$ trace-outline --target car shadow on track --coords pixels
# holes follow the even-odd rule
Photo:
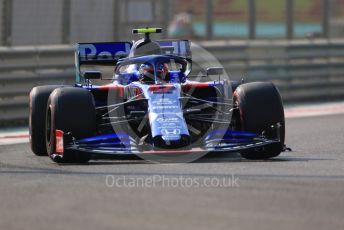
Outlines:
[[[91,161],[85,164],[60,164],[58,165],[53,163],[49,164],[45,164],[45,162],[41,162],[43,166],[26,166],[20,165],[2,164],[0,170],[0,175],[16,174],[19,175],[35,174],[50,175],[83,175],[87,176],[96,175],[106,175],[110,174],[117,175],[144,175],[149,176],[158,174],[155,172],[109,172],[108,169],[104,172],[100,171],[93,171],[93,166],[98,168],[97,170],[102,169],[96,166],[116,165],[153,164],[151,165],[157,164],[143,160],[110,160],[100,159]],[[250,163],[265,163],[267,162],[272,163],[295,162],[300,162],[332,160],[336,160],[337,159],[318,158],[294,157],[282,156],[274,159],[268,160],[255,161],[251,160],[246,160],[240,157],[240,155],[234,155],[228,156],[207,156],[200,159],[194,162],[190,163],[190,166],[200,164],[207,163],[222,164],[243,163],[241,164]],[[182,173],[168,173],[164,172],[161,174],[172,175],[172,176],[179,175],[185,175]],[[202,176],[204,174],[189,174],[192,175]],[[225,176],[225,174],[221,175],[219,176]]]
[[[336,159],[322,158],[317,158],[299,157],[281,156],[274,158],[262,160],[249,160],[241,157],[239,153],[230,155],[222,153],[217,154],[213,155],[208,155],[197,160],[191,163],[194,163],[192,164],[203,163],[243,163],[248,162],[252,163],[257,162],[257,163],[262,162],[269,162],[273,163],[286,162],[304,162],[313,161],[334,160]]]
[[[280,156],[275,158],[263,160],[248,160],[241,157],[239,153],[234,153],[229,154],[221,153],[215,153],[217,154],[206,155],[201,158],[189,163],[191,164],[214,163],[256,163],[269,162],[273,163],[286,162],[304,162],[313,161],[334,160],[336,159],[322,158],[314,158],[300,157]],[[112,159],[95,159],[87,163],[86,165],[111,165],[134,164],[170,164],[174,162],[160,163],[162,162],[153,162],[145,160],[138,158],[114,158]],[[64,166],[80,165],[82,164],[60,164]],[[177,164],[179,163],[174,163]]]

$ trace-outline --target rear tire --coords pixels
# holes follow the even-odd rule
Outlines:
[[[96,125],[95,106],[93,96],[87,89],[69,87],[67,88],[62,88],[54,90],[49,97],[47,106],[46,125],[46,141],[47,151],[50,157],[55,161],[59,163],[85,163],[89,161],[91,156],[87,153],[83,153],[72,151],[64,151],[63,156],[56,154],[56,130],[60,130],[66,133],[70,132],[76,139],[84,138],[94,136],[96,129]]]
[[[285,122],[283,105],[281,97],[276,87],[271,82],[254,82],[250,83],[239,85],[234,93],[233,98],[233,102],[235,103],[239,110],[235,117],[239,121],[237,129],[244,131],[260,134],[264,131],[271,130],[271,126],[278,124],[280,125],[279,132],[264,133],[266,136],[272,139],[280,138],[280,143],[272,146],[255,151],[244,151],[240,153],[242,157],[249,159],[266,159],[278,156],[283,151],[285,136]]]
[[[239,87],[242,83],[238,81],[230,81],[230,85],[229,90],[231,90],[231,93],[235,92],[235,91],[238,87],[238,85]]]
[[[35,155],[42,156],[46,156],[47,154],[46,144],[45,137],[45,121],[47,102],[50,94],[57,88],[62,87],[61,85],[48,85],[46,86],[38,86],[33,88],[30,93],[29,100],[29,124],[30,142],[30,146],[32,151]]]

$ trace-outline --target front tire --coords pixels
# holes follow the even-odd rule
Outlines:
[[[45,137],[45,120],[47,103],[50,93],[57,88],[63,87],[59,85],[48,85],[46,86],[38,86],[33,88],[30,93],[29,98],[29,123],[30,145],[31,149],[34,154],[40,156],[47,156],[47,153]]]
[[[275,139],[279,139],[280,143],[275,145],[254,151],[244,151],[240,153],[243,158],[250,159],[266,159],[278,156],[283,151],[285,136],[285,123],[283,103],[280,95],[276,87],[271,82],[253,82],[251,83],[243,84],[239,86],[234,93],[233,100],[238,109],[236,114],[234,114],[237,125],[236,129],[243,131],[252,132],[259,134],[265,133],[268,138]],[[280,125],[276,132],[269,132],[272,126],[276,125]]]
[[[94,136],[96,129],[96,125],[95,106],[93,96],[87,89],[69,87],[54,90],[48,99],[46,119],[46,141],[47,151],[50,157],[55,161],[59,163],[87,163],[90,159],[90,154],[71,151],[66,151],[61,155],[56,153],[56,130],[60,130],[66,133],[71,133],[71,135],[77,139]]]

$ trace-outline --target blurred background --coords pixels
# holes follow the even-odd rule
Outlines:
[[[1,39],[0,44],[4,46],[17,45],[68,44],[77,42],[125,40],[131,38],[131,28],[146,26],[155,26],[165,28],[164,37],[188,36],[200,40],[229,39],[245,39],[266,38],[270,39],[314,37],[332,38],[343,37],[344,33],[344,0],[195,0],[63,0],[0,0],[0,23],[1,27],[0,34]]]
[[[28,106],[28,94],[33,86],[49,84],[73,84],[75,75],[73,43],[82,42],[130,41],[140,37],[132,34],[132,29],[142,27],[162,27],[164,32],[153,36],[156,38],[174,38],[191,39],[214,55],[227,71],[231,80],[260,81],[272,81],[277,85],[285,103],[344,100],[344,0],[187,0],[15,0],[0,0],[0,126],[27,122]],[[194,62],[199,61],[197,55],[193,55]]]
[[[36,230],[89,229],[195,229],[199,230],[218,229],[241,229],[292,230],[344,229],[344,157],[343,153],[344,95],[344,0],[0,0],[0,230],[32,229]],[[19,144],[29,142],[28,120],[30,91],[35,86],[52,84],[71,85],[75,84],[74,43],[81,42],[131,41],[141,36],[131,34],[132,29],[146,26],[163,28],[163,34],[153,34],[154,38],[177,38],[190,39],[211,53],[222,65],[233,80],[248,82],[253,81],[271,81],[279,88],[286,110],[286,144],[294,150],[284,153],[279,158],[265,161],[249,161],[241,159],[237,154],[211,156],[190,164],[155,164],[149,161],[103,160],[93,161],[86,165],[68,164],[53,164],[48,157],[37,157],[32,154],[28,144]],[[197,63],[201,62],[199,55],[193,52],[193,60]],[[235,186],[237,179],[240,186]]]

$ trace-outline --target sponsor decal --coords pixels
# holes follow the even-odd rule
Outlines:
[[[164,109],[179,109],[179,106],[155,106],[154,105],[153,110],[161,109],[159,110]]]
[[[161,133],[165,136],[175,135],[179,135],[181,134],[181,130],[179,129],[169,129],[163,128],[162,130],[161,128]]]
[[[123,42],[124,43],[104,43],[84,44],[80,44],[78,45],[78,49],[81,61],[102,60],[114,60],[120,58],[118,57],[128,56],[128,55],[130,51],[131,45],[132,44]]]
[[[172,105],[176,103],[176,100],[172,100],[168,98],[162,98],[158,99],[159,100],[153,102],[154,104],[159,105]]]
[[[167,117],[161,117],[157,119],[157,122],[162,123],[179,122],[177,121],[181,120],[177,117],[169,117],[171,118]]]

